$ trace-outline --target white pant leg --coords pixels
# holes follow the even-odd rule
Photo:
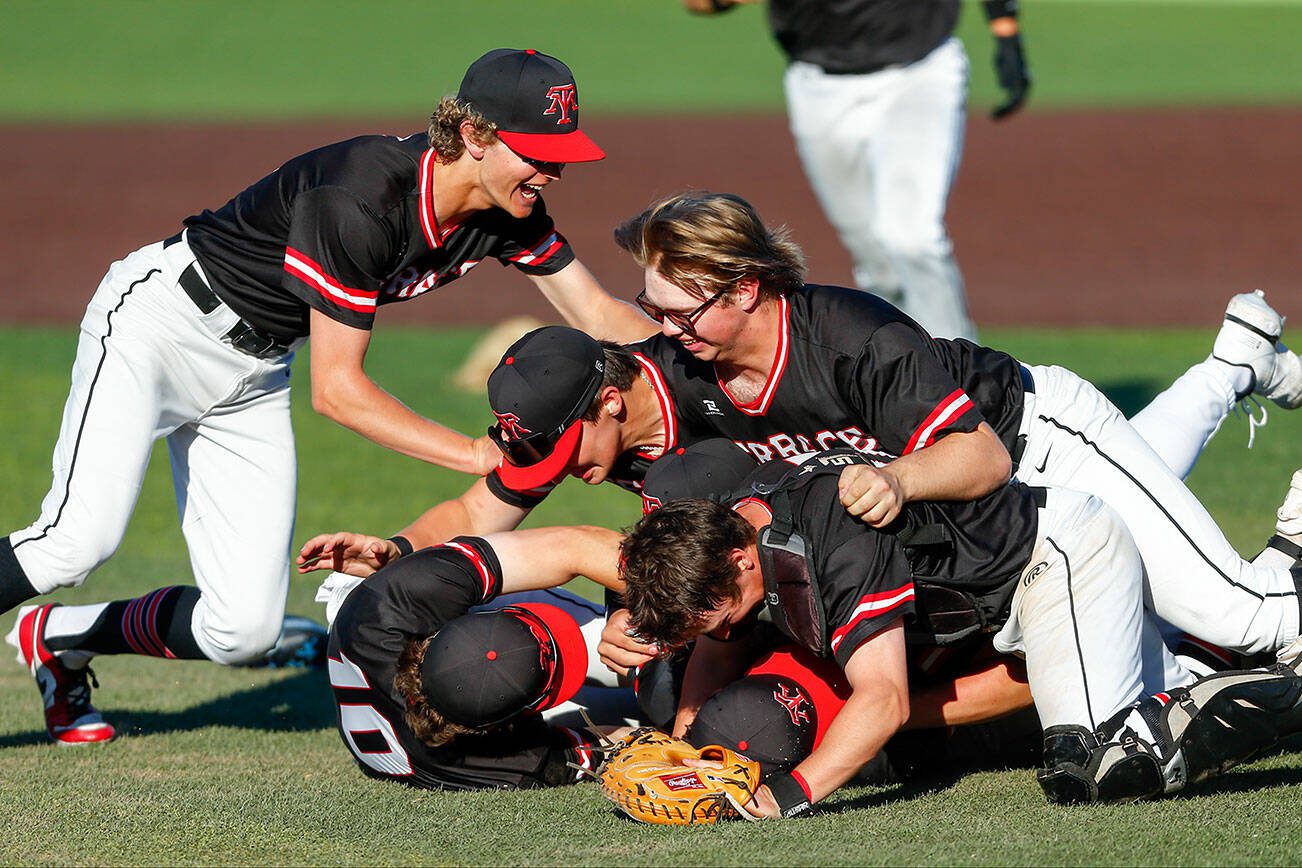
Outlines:
[[[207,401],[215,400],[205,383],[179,378],[174,365],[198,342],[212,340],[194,321],[195,310],[175,286],[177,273],[158,243],[146,247],[111,265],[83,318],[69,395],[53,457],[53,482],[36,523],[10,535],[16,557],[35,589],[44,594],[58,587],[78,585],[117,549],[132,512],[147,468],[153,441],[202,412]]]
[[[1224,648],[1249,653],[1276,650],[1298,636],[1299,608],[1296,588],[1289,570],[1250,564],[1233,549],[1205,508],[1108,400],[1096,388],[1073,373],[1058,367],[1032,366],[1035,392],[1027,395],[1023,429],[1028,441],[1016,477],[1027,484],[1071,488],[1097,495],[1123,518],[1143,558],[1153,613],[1171,625]]]
[[[248,378],[236,387],[237,399],[214,407],[200,419],[178,428],[168,439],[178,510],[197,586],[202,592],[191,623],[197,643],[207,658],[226,665],[258,659],[275,643],[282,626],[289,580],[289,559],[295,513],[296,461],[290,418],[289,361],[288,357],[273,361],[256,361]],[[215,344],[214,351],[226,351],[225,345]]]
[[[1179,478],[1185,479],[1192,470],[1200,454],[1236,403],[1236,392],[1221,363],[1208,359],[1193,366],[1129,420],[1133,428]]]
[[[1005,653],[1019,653],[1025,655],[1029,684],[1042,727],[1074,723],[1091,729],[1146,693],[1146,676],[1160,685],[1167,662],[1162,656],[1165,649],[1144,612],[1142,598],[1142,567],[1138,551],[1119,517],[1097,498],[1076,491],[1049,489],[1045,507],[1040,509],[1036,546],[1013,599],[1009,622],[994,636],[994,648]]]
[[[789,119],[800,157],[818,200],[851,255],[858,286],[884,295],[938,337],[975,337],[943,218],[947,197],[961,157],[964,129],[968,64],[960,41],[951,38],[917,63],[864,75],[829,75],[809,63],[792,63],[785,77]]]

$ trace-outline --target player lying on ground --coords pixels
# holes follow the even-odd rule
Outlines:
[[[1069,802],[1155,796],[1209,776],[1302,727],[1302,678],[1291,668],[1221,674],[1149,698],[1145,686],[1181,677],[1143,607],[1143,571],[1137,549],[1115,513],[1090,494],[1012,484],[975,502],[912,502],[887,529],[877,530],[851,518],[839,502],[842,467],[867,459],[850,449],[763,464],[748,480],[750,494],[727,504],[695,499],[672,502],[645,516],[620,547],[633,628],[667,648],[698,640],[685,679],[679,723],[689,723],[704,700],[744,670],[744,635],[762,612],[797,645],[840,664],[852,691],[819,747],[789,774],[780,776],[759,791],[750,809],[757,817],[799,814],[849,780],[910,717],[905,630],[941,645],[991,628],[997,651],[1025,655],[1029,683],[1045,733],[1045,767],[1037,776],[1051,801]],[[968,612],[952,607],[966,596]]]
[[[600,757],[594,750],[600,736],[584,727],[551,726],[538,714],[572,699],[589,671],[589,654],[578,622],[559,602],[521,602],[521,591],[556,587],[580,574],[616,587],[614,563],[620,534],[600,528],[544,528],[458,539],[405,556],[352,587],[336,588],[328,664],[342,738],[365,774],[421,787],[454,789],[557,786],[577,781],[577,769],[591,771]],[[625,730],[603,728],[603,733],[621,735]],[[483,608],[499,602],[508,604],[486,612]]]
[[[55,457],[53,485],[34,524],[0,539],[0,613],[55,588],[77,586],[116,549],[128,524],[155,438],[167,437],[181,521],[196,585],[162,588],[139,598],[98,605],[24,608],[12,639],[42,688],[48,734],[63,743],[104,741],[114,733],[90,703],[86,662],[97,654],[129,653],[232,664],[258,660],[276,640],[284,612],[296,486],[296,463],[290,419],[289,371],[294,351],[310,337],[314,409],[388,449],[467,472],[486,473],[499,459],[486,437],[475,441],[416,414],[370,379],[363,366],[378,308],[424,295],[491,257],[526,274],[570,323],[600,335],[629,340],[651,331],[637,310],[608,296],[578,260],[544,208],[540,191],[559,179],[566,163],[601,160],[603,152],[579,130],[577,90],[572,72],[560,61],[537,52],[498,49],[472,64],[457,94],[441,100],[426,131],[407,136],[360,136],[292,158],[219,209],[190,216],[174,237],[145,247],[113,265],[87,310]],[[237,539],[241,557],[230,558],[229,545]]]

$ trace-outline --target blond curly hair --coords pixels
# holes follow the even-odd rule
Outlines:
[[[434,149],[440,163],[451,163],[459,159],[465,150],[460,130],[463,123],[469,121],[474,127],[473,137],[477,143],[487,146],[497,141],[497,125],[487,119],[469,103],[454,96],[446,96],[440,102],[431,116],[427,133],[430,147]]]

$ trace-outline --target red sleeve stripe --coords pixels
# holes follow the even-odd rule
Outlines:
[[[803,791],[806,798],[812,802],[813,801],[810,787],[801,773],[797,770],[793,769],[790,773],[792,778],[796,781]]]
[[[493,578],[480,554],[473,548],[464,544],[455,542],[446,542],[443,546],[458,551],[469,559],[479,574],[483,587],[481,599],[486,601],[490,597],[494,584]]]
[[[370,291],[346,287],[335,279],[325,274],[321,266],[310,258],[292,248],[286,247],[284,269],[289,273],[315,289],[332,303],[351,310],[363,313],[374,313],[377,303],[378,291]]]
[[[936,433],[959,418],[975,405],[961,388],[956,390],[940,402],[932,412],[916,430],[901,454],[905,455],[930,445],[935,441]]]
[[[528,265],[541,263],[550,257],[565,244],[565,240],[556,231],[552,231],[539,242],[532,247],[521,252],[509,258],[510,262]]]
[[[634,357],[646,375],[659,402],[664,424],[664,439],[663,448],[666,452],[676,444],[678,435],[676,414],[672,396],[665,382],[662,374],[651,360],[642,354],[633,352]]]
[[[845,637],[862,621],[887,614],[905,603],[914,600],[914,585],[910,581],[906,586],[892,590],[864,596],[854,610],[848,623],[834,631],[830,643],[831,648],[835,652]]]
[[[419,187],[420,203],[418,209],[422,231],[431,249],[438,249],[440,245],[440,233],[434,209],[433,192],[433,165],[438,156],[431,147],[422,156],[419,169]]]

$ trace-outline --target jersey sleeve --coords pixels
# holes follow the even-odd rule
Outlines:
[[[909,566],[902,552],[883,533],[856,533],[827,555],[820,566],[819,582],[824,592],[829,643],[837,662],[844,668],[859,646],[900,617],[911,615],[914,609],[914,586]]]
[[[370,208],[351,192],[338,187],[321,187],[302,192],[294,199],[284,261],[283,282],[285,289],[310,307],[345,325],[366,330],[372,327],[378,300],[390,262],[396,257],[395,240]]]
[[[499,500],[508,505],[524,509],[531,509],[540,504],[558,484],[554,481],[539,487],[523,491],[516,490],[505,483],[495,468],[484,479],[490,492]]]
[[[564,236],[559,233],[540,200],[534,212],[523,220],[512,220],[510,231],[503,234],[502,243],[496,255],[503,265],[511,265],[528,275],[543,276],[557,273],[576,259],[573,250]]]
[[[854,381],[847,387],[854,402],[882,447],[889,452],[902,456],[926,447],[948,433],[974,431],[984,419],[976,405],[933,352],[932,341],[923,334],[902,323],[888,323],[876,329],[865,344],[857,364],[852,367]]]

